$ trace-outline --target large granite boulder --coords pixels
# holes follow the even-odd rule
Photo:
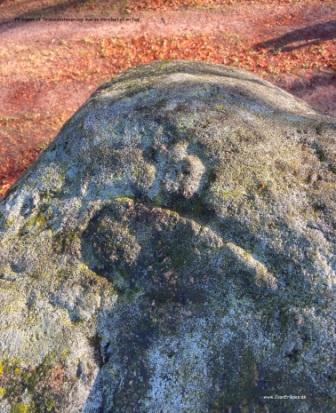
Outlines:
[[[255,76],[228,67],[193,62],[160,62],[131,70],[99,88],[84,105],[65,125],[58,136],[1,203],[0,229],[0,412],[170,413],[242,412],[335,412],[335,303],[333,289],[336,270],[336,174],[335,152],[336,120],[315,112],[303,102]]]

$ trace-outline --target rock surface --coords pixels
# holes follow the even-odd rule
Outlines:
[[[189,413],[220,412],[336,412],[334,279],[336,271],[336,162],[336,120],[319,114],[289,94],[249,74],[221,66],[187,62],[160,62],[131,70],[99,88],[86,104],[67,122],[54,141],[0,204],[0,411],[4,413],[33,412]],[[298,397],[302,399],[276,398],[276,395]]]

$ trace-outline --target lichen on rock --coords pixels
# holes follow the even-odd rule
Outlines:
[[[253,75],[226,67],[194,62],[158,62],[129,70],[99,88],[64,126],[56,138],[0,204],[0,412],[125,413],[307,412],[333,412],[336,408],[334,352],[335,345],[336,189],[336,120],[317,113],[301,101]],[[302,396],[302,399],[276,398],[275,396]]]

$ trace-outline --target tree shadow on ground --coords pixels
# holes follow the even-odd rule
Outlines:
[[[327,22],[321,23],[311,26],[306,27],[289,32],[281,36],[259,43],[255,45],[255,49],[261,49],[263,48],[275,50],[280,49],[283,51],[291,51],[300,48],[308,46],[313,44],[317,44],[323,41],[331,40],[336,38],[336,20],[332,20]]]
[[[313,108],[321,113],[327,114],[332,116],[336,116],[336,102],[335,98],[336,92],[336,71],[332,70],[328,70],[319,72],[310,75],[289,75],[281,78],[275,83],[280,87],[309,103]]]
[[[332,84],[336,85],[336,71],[326,71],[324,72],[320,72],[315,74],[311,77],[307,79],[299,78],[292,82],[290,89],[292,93],[296,93],[301,92],[303,88],[314,89],[323,86],[328,86]]]

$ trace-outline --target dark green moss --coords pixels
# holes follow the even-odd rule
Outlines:
[[[219,391],[216,397],[211,401],[209,411],[212,413],[218,413],[226,411],[230,409],[239,409],[243,405],[249,405],[252,401],[258,406],[259,390],[257,385],[258,379],[258,371],[256,362],[252,350],[248,347],[244,347],[236,349],[229,347],[222,348],[223,354],[223,361],[218,360],[217,365],[214,366],[213,374],[214,384]],[[225,367],[221,366],[223,362]]]
[[[25,412],[32,413],[36,412],[43,413],[61,413],[60,407],[61,405],[61,395],[55,393],[54,389],[50,385],[50,375],[53,368],[60,363],[62,356],[58,356],[54,353],[50,353],[41,364],[35,367],[21,367],[20,360],[4,360],[2,363],[3,369],[3,373],[0,378],[0,384],[2,388],[6,389],[6,398],[12,406],[11,412]],[[22,396],[27,391],[31,396],[32,401],[28,404],[22,402]]]
[[[58,234],[53,237],[53,249],[56,253],[61,254],[73,253],[73,247],[74,243],[79,237],[78,232],[74,230],[70,230]]]

